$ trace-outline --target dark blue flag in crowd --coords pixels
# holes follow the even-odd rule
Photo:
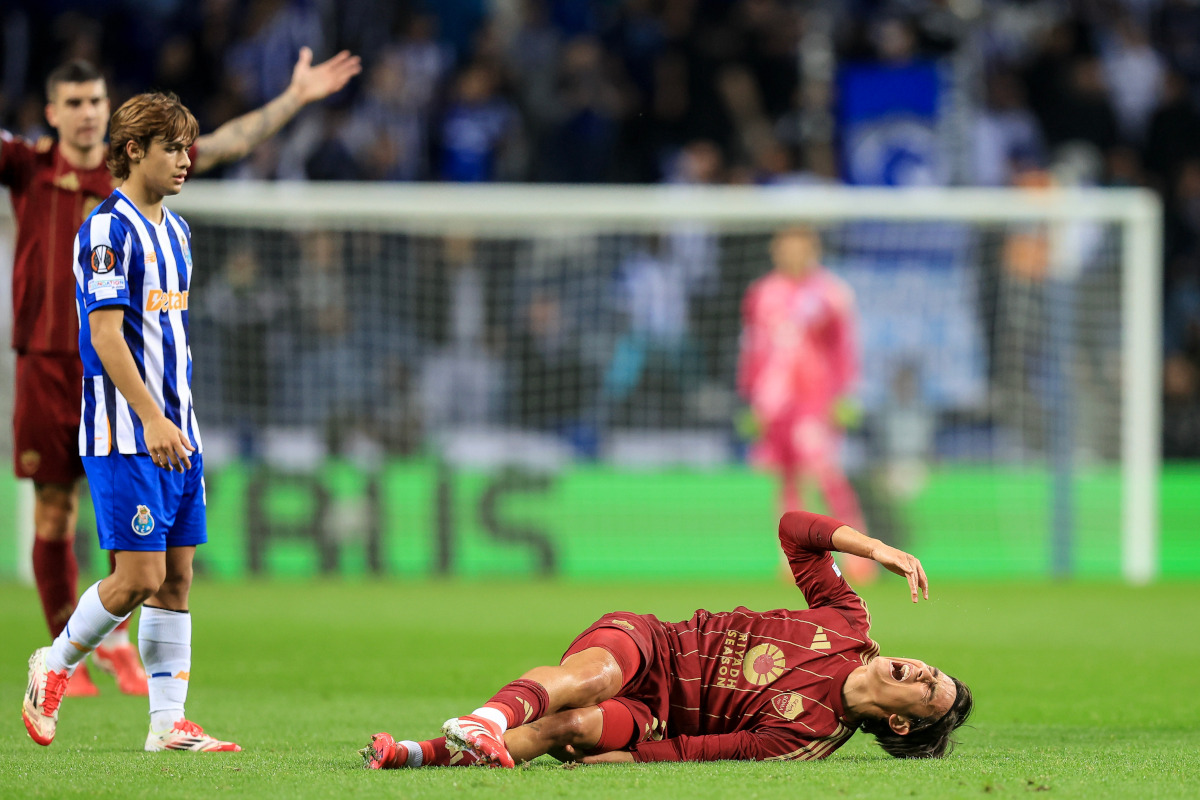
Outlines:
[[[838,71],[838,98],[844,178],[849,184],[899,186],[937,185],[945,182],[947,161],[938,140],[938,126],[942,111],[942,77],[938,66],[931,62],[915,62],[902,66],[871,64],[848,64]]]

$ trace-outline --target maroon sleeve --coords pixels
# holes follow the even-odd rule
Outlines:
[[[810,608],[829,607],[853,610],[857,614],[862,605],[858,597],[842,577],[829,551],[833,549],[832,535],[843,523],[830,517],[805,511],[789,511],[780,518],[779,537],[797,586],[802,591]]]
[[[27,141],[13,136],[8,131],[0,130],[0,184],[16,190],[22,189],[31,179],[35,171],[36,154],[34,149]]]
[[[770,729],[757,731],[751,730],[731,733],[694,736],[680,736],[664,740],[643,742],[630,748],[636,762],[676,761],[755,760],[777,759],[786,760],[819,757],[811,754],[818,748],[811,748],[812,741],[783,731]]]

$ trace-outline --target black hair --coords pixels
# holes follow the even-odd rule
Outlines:
[[[956,688],[956,697],[949,710],[939,718],[915,718],[911,720],[908,733],[902,735],[892,730],[886,718],[870,718],[862,721],[859,726],[861,730],[874,736],[880,747],[891,756],[898,758],[941,758],[952,752],[957,742],[950,735],[966,722],[973,709],[973,697],[969,688],[956,678],[950,677]]]
[[[83,59],[74,59],[59,66],[49,73],[46,79],[46,91],[47,99],[53,101],[56,87],[61,83],[84,83],[104,79],[103,74],[90,62]]]

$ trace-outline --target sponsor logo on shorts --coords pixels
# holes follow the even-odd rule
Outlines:
[[[768,643],[764,643],[749,649],[743,660],[743,674],[747,681],[754,685],[765,686],[775,681],[783,674],[787,667],[785,658],[781,650],[776,646]]]
[[[144,505],[137,505],[137,513],[131,522],[133,531],[140,536],[145,536],[150,534],[154,530],[155,522],[148,507]]]
[[[32,475],[37,472],[40,465],[41,457],[40,452],[30,449],[22,452],[19,456],[19,463],[21,468],[26,475]]]
[[[98,274],[104,274],[112,271],[115,267],[116,260],[115,255],[111,249],[104,245],[99,245],[92,249],[90,257],[90,264],[92,271]]]
[[[803,711],[803,705],[802,698],[798,695],[794,693],[787,693],[777,696],[772,700],[772,704],[777,713],[786,719],[793,720]]]
[[[117,275],[107,277],[91,279],[88,283],[88,292],[93,294],[101,290],[109,289],[118,291],[126,289],[126,281],[124,277]]]

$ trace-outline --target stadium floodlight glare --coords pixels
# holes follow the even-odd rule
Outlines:
[[[266,421],[231,407],[265,389],[246,376],[291,353],[314,353],[340,330],[346,345],[308,363],[319,381],[272,376],[272,396],[296,400],[271,412],[295,428],[319,428],[331,416],[353,420],[378,414],[372,405],[393,390],[346,386],[393,356],[413,369],[402,383],[422,409],[422,437],[446,458],[485,461],[537,450],[550,463],[562,460],[552,441],[571,440],[567,455],[661,463],[654,441],[686,463],[736,458],[721,437],[686,434],[730,428],[740,295],[749,281],[768,270],[767,242],[780,226],[809,223],[821,232],[827,265],[854,287],[863,319],[863,400],[868,435],[857,437],[859,473],[883,461],[925,460],[944,472],[983,470],[995,507],[1039,497],[1043,571],[1061,575],[1087,572],[1089,542],[1120,549],[1120,570],[1130,582],[1148,582],[1156,576],[1161,422],[1161,207],[1156,195],[1140,189],[903,189],[827,187],[618,187],[197,181],[169,204],[198,229],[196,262],[213,277],[198,277],[191,299],[192,324],[219,333],[231,308],[263,314],[264,324],[196,361],[216,371],[221,394],[204,402],[203,434]],[[538,292],[553,294],[557,306],[580,356],[573,371],[522,377],[513,357]],[[690,349],[664,354],[629,338],[639,291],[626,275],[664,267],[643,300],[648,318],[671,305],[661,292],[677,292]],[[976,524],[968,496],[921,507],[912,522],[966,530]],[[489,338],[496,345],[454,364],[452,340],[459,335]],[[920,408],[907,418],[895,410],[904,377],[915,384]],[[472,320],[444,306],[451,297],[467,298],[485,319]],[[230,278],[259,286],[262,296],[252,301],[227,288]],[[313,265],[322,255],[348,264],[340,277]],[[890,489],[902,505],[916,496],[918,479]],[[436,387],[455,387],[452,398],[420,398]],[[997,529],[1019,528],[1035,518],[1017,514]],[[238,272],[239,247],[259,264]],[[404,415],[393,408],[384,424],[401,425]],[[699,368],[679,366],[695,355]]]

